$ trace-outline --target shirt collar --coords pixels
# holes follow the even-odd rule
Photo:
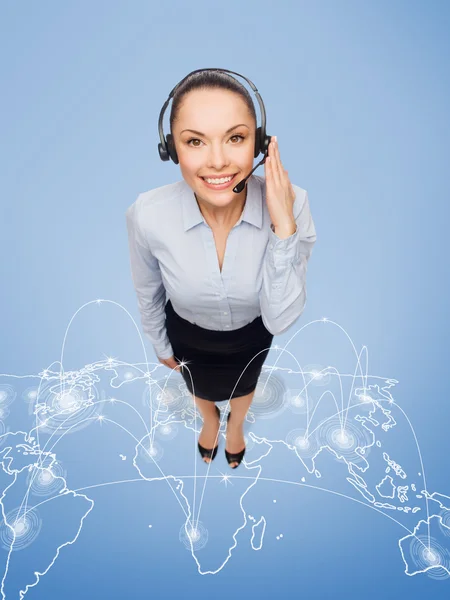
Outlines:
[[[237,225],[243,220],[261,229],[262,225],[262,204],[263,198],[262,183],[252,174],[247,181],[247,196],[243,211],[236,225]],[[184,232],[198,224],[203,222],[207,224],[201,212],[193,191],[183,178],[181,182],[182,188],[182,196],[181,194]]]

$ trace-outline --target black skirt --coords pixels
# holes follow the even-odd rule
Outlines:
[[[181,373],[190,393],[200,398],[214,402],[244,396],[255,390],[264,362],[269,352],[273,337],[263,323],[260,315],[250,323],[238,329],[229,331],[211,330],[203,328],[184,319],[176,313],[169,299],[165,306],[167,334],[177,361],[186,361],[189,372],[186,367],[181,367]]]

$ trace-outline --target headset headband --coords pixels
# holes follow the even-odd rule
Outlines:
[[[258,101],[261,114],[261,126],[256,129],[254,157],[256,158],[260,152],[266,154],[270,141],[270,136],[266,136],[266,114],[264,104],[260,95],[256,87],[251,81],[241,74],[226,69],[212,68],[207,68],[203,69],[198,69],[193,71],[184,77],[172,90],[169,95],[160,112],[158,124],[159,135],[161,140],[158,146],[158,150],[161,160],[166,161],[172,159],[175,164],[178,164],[178,159],[173,140],[172,134],[168,134],[165,139],[163,128],[163,119],[165,111],[171,99],[180,85],[191,75],[198,72],[207,71],[213,71],[231,73],[239,76],[246,80],[252,89]]]

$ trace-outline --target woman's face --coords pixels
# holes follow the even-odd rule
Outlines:
[[[222,89],[192,90],[184,97],[172,132],[183,178],[195,193],[197,199],[218,208],[222,208],[246,198],[246,188],[238,195],[232,191],[233,187],[253,169],[255,138],[255,123],[244,101],[238,94]],[[203,178],[218,178],[230,175],[234,176],[232,180],[216,187],[214,183],[208,184]]]

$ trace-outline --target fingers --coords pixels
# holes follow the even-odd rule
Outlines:
[[[276,158],[274,146],[273,138],[272,136],[272,140],[269,145],[268,150],[268,157],[271,159],[265,161],[266,171],[267,185],[277,187],[279,183],[278,171],[276,167]]]
[[[279,161],[280,161],[276,141],[276,136],[273,136],[269,146],[269,156],[271,157],[270,164],[270,169],[274,184],[278,187],[281,183],[281,175],[280,171],[281,169]]]
[[[180,371],[180,366],[178,362],[172,357],[168,359],[159,359],[161,363],[171,369],[173,369],[177,371]]]
[[[271,159],[265,161],[265,172],[267,189],[268,193],[274,194],[277,193],[277,189],[283,189],[287,197],[294,201],[296,196],[288,175],[288,171],[283,166],[281,162],[278,144],[276,136],[272,136],[268,148],[268,157]]]
[[[288,176],[288,172],[284,167],[281,161],[279,150],[278,142],[276,140],[275,149],[276,159],[276,163],[278,168],[278,172],[281,184],[282,183],[288,183],[289,181]]]
[[[276,136],[272,136],[268,149],[268,154],[271,160],[269,161],[265,161],[266,171],[266,175],[272,183],[276,186],[282,186],[286,187],[286,184],[290,189],[290,182],[288,176],[288,171],[284,169],[281,161],[278,144]]]
[[[278,144],[276,136],[275,135],[274,146],[274,151],[275,163],[278,176],[281,177],[282,166],[280,157]]]

